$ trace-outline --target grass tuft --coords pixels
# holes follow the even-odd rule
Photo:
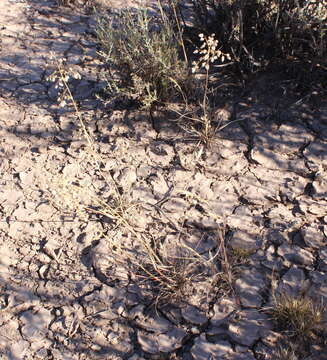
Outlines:
[[[275,305],[272,311],[272,318],[277,328],[285,333],[292,338],[300,339],[305,341],[314,338],[323,330],[324,316],[326,312],[326,308],[323,303],[318,304],[313,302],[310,298],[304,297],[291,297],[286,295],[282,295],[275,299]]]

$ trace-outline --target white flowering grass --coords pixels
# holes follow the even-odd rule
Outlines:
[[[202,43],[200,47],[196,49],[193,53],[200,56],[198,60],[192,62],[192,72],[194,73],[202,67],[209,71],[210,67],[210,64],[215,62],[218,58],[221,62],[225,62],[225,60],[231,60],[231,56],[227,53],[223,53],[218,46],[218,41],[215,37],[215,34],[211,34],[210,36],[206,36],[202,33],[198,35]]]
[[[58,94],[57,98],[60,107],[64,107],[70,102],[72,98],[72,94],[70,92],[70,88],[66,85],[68,85],[71,79],[81,80],[81,74],[75,70],[71,67],[67,67],[67,58],[61,58],[57,60],[57,68],[49,77],[48,75],[47,81],[54,82],[55,84],[55,89],[58,89]]]
[[[183,116],[189,119],[196,124],[200,124],[200,131],[194,127],[192,128],[191,132],[195,133],[202,143],[209,145],[217,132],[227,125],[218,124],[218,126],[214,126],[212,120],[212,111],[209,104],[208,97],[210,74],[210,68],[216,61],[223,62],[232,60],[230,54],[223,52],[219,46],[219,43],[214,34],[207,36],[200,32],[199,37],[201,43],[200,47],[196,48],[193,54],[198,56],[198,58],[192,62],[192,73],[195,74],[199,73],[204,69],[205,71],[204,88],[202,101],[200,105],[201,109],[201,115],[198,117],[191,117]]]

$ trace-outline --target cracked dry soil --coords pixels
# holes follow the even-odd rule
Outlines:
[[[93,94],[103,86],[94,33],[95,19],[82,9],[57,6],[55,1],[2,0],[0,4],[0,160],[1,176],[0,199],[0,359],[7,359],[220,359],[233,360],[276,359],[275,349],[282,334],[277,332],[269,315],[263,309],[273,302],[272,280],[276,292],[295,296],[304,293],[327,303],[327,102],[316,107],[303,103],[283,109],[281,122],[275,121],[270,104],[251,101],[251,90],[244,106],[239,101],[237,117],[243,120],[224,129],[219,135],[216,145],[206,150],[184,141],[171,125],[163,126],[158,134],[137,111],[102,110]],[[240,263],[234,281],[234,290],[223,297],[212,287],[209,276],[194,284],[186,299],[152,307],[147,286],[136,282],[126,268],[114,262],[109,238],[133,248],[135,240],[127,230],[115,228],[105,216],[78,216],[80,201],[89,194],[83,190],[74,198],[64,185],[79,180],[88,188],[93,185],[104,200],[110,196],[110,188],[98,175],[74,112],[57,106],[57,88],[46,80],[55,68],[50,53],[56,58],[65,57],[69,65],[82,74],[82,79],[73,84],[73,95],[80,104],[86,125],[105,164],[101,172],[110,174],[127,200],[143,204],[133,216],[133,231],[170,244],[178,238],[206,257],[218,247],[213,239],[220,224],[225,223],[227,246],[247,254],[245,263]],[[303,360],[327,360],[326,341],[312,342]]]

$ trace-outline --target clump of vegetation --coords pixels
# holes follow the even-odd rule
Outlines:
[[[216,235],[215,239],[217,242],[215,249],[211,252],[199,253],[197,250],[190,247],[176,233],[176,238],[172,241],[165,239],[157,239],[134,232],[133,235],[137,240],[138,246],[131,249],[126,246],[120,241],[116,242],[112,240],[108,239],[108,243],[113,255],[113,265],[119,266],[129,273],[135,284],[144,289],[147,296],[154,304],[158,305],[170,303],[177,303],[189,300],[194,294],[197,288],[205,289],[206,297],[214,297],[216,293],[225,294],[233,291],[234,275],[234,266],[233,261],[229,256],[225,247],[224,230],[220,228]],[[128,224],[127,226],[128,231],[133,231]]]
[[[162,103],[173,100],[180,92],[189,78],[189,74],[186,59],[180,55],[182,49],[178,33],[175,32],[172,24],[162,9],[159,16],[150,15],[148,10],[141,9],[136,11],[127,9],[107,17],[103,15],[99,17],[97,33],[102,49],[101,54],[108,67],[108,89],[111,95],[125,95],[138,101],[146,108],[150,108],[154,103]]]
[[[271,64],[302,63],[309,63],[311,67],[322,66],[326,58],[327,42],[326,32],[327,28],[327,7],[322,1],[272,0],[191,0],[191,6],[186,13],[183,9],[183,1],[170,0],[171,6],[179,8],[179,21],[185,25],[185,35],[190,35],[195,32],[215,33],[219,42],[226,53],[232,54],[233,62],[242,72],[259,70]],[[195,19],[192,24],[187,23],[185,16],[190,16]]]
[[[162,6],[162,1],[158,0],[160,16],[150,16],[146,10],[133,12],[125,9],[111,21],[101,16],[99,24],[98,35],[109,65],[114,65],[122,71],[127,70],[127,77],[137,76],[143,80],[152,79],[149,83],[160,93],[155,84],[163,82],[170,77],[179,76],[187,63],[187,59],[191,60],[194,49],[198,43],[198,35],[209,36],[213,33],[221,52],[230,55],[232,61],[227,65],[236,65],[241,72],[261,70],[271,64],[307,63],[314,67],[326,68],[327,34],[327,7],[322,1],[296,0],[191,0],[189,6],[185,7],[185,2],[180,0],[169,0],[166,7]],[[220,58],[224,63],[224,57]]]
[[[308,89],[317,80],[321,81],[326,70],[327,48],[327,7],[321,2],[287,0],[191,0],[188,7],[182,0],[170,0],[166,2],[157,0],[158,9],[150,14],[150,10],[142,9],[133,10],[129,9],[122,10],[114,14],[99,14],[97,34],[101,49],[101,54],[107,69],[108,86],[106,90],[111,99],[115,96],[136,100],[143,108],[153,110],[156,105],[165,105],[178,104],[176,111],[183,129],[206,145],[210,144],[217,133],[230,123],[215,123],[214,115],[218,91],[217,78],[228,71],[245,81],[247,74],[268,69],[278,69],[303,89]]]
[[[298,356],[297,355],[297,350],[295,345],[292,345],[291,343],[289,344],[280,344],[274,352],[273,355],[274,355],[276,360],[299,360]]]
[[[326,323],[327,308],[323,301],[318,302],[305,295],[293,296],[284,294],[274,295],[273,289],[273,304],[271,308],[267,309],[274,324],[274,330],[280,333],[280,337],[273,352],[274,359],[279,360],[296,360],[309,355],[312,349],[312,345],[324,345],[326,334],[325,322]]]
[[[324,319],[324,314],[326,310],[322,304],[315,304],[310,298],[302,297],[292,297],[283,295],[276,299],[276,303],[272,313],[273,320],[279,329],[286,332],[291,336],[298,337],[304,339],[308,339],[313,337],[317,331],[321,331]]]

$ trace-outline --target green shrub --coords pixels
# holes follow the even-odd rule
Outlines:
[[[115,95],[125,95],[140,102],[145,108],[149,108],[152,104],[169,101],[180,94],[188,79],[189,72],[186,60],[181,56],[182,46],[170,21],[163,11],[160,16],[149,15],[148,10],[124,10],[117,14],[108,17],[103,15],[99,17],[97,33],[102,49],[102,55],[108,68],[108,87],[110,92]]]

